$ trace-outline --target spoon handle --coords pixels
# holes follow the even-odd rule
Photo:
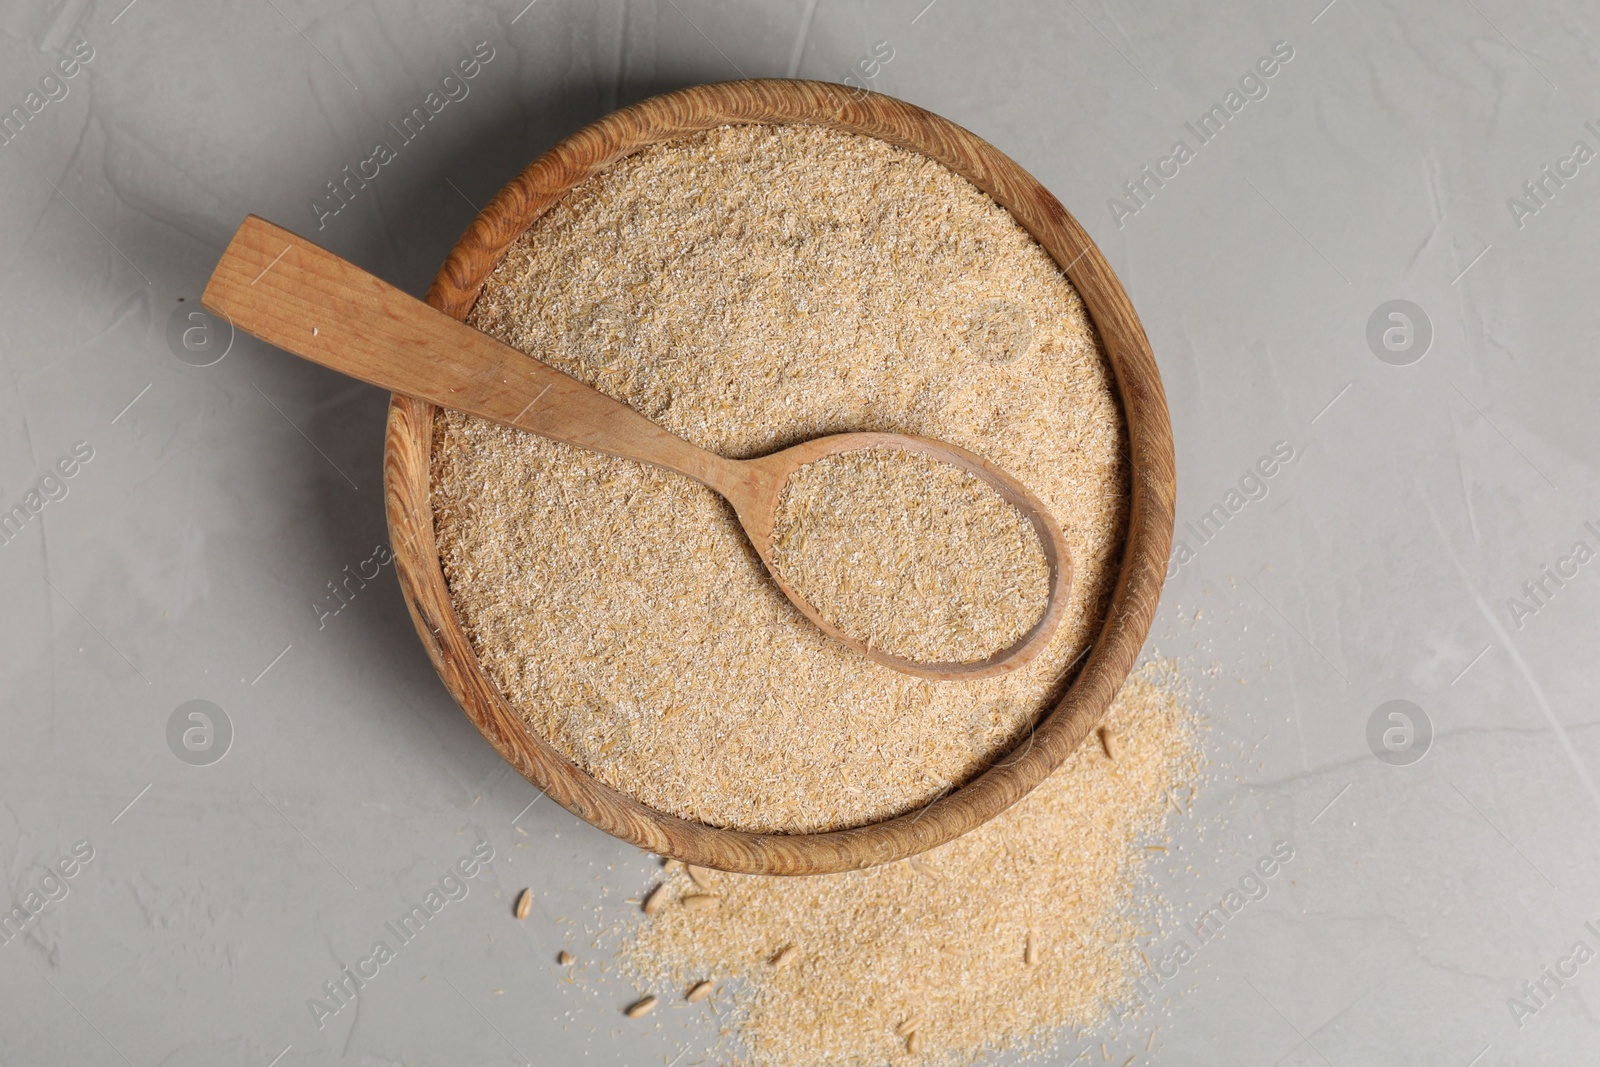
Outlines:
[[[251,214],[239,228],[214,271],[202,296],[202,305],[239,328],[293,354],[381,388],[482,417],[563,442],[677,471],[721,491],[738,483],[737,464],[684,441],[621,402],[429,306],[307,240]]]

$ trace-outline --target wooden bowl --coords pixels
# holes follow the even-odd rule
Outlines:
[[[483,671],[454,610],[436,547],[429,474],[435,406],[396,394],[388,418],[385,463],[386,508],[400,584],[420,636],[441,678],[474,724],[509,763],[558,803],[595,826],[645,849],[707,867],[741,872],[792,875],[838,872],[906,858],[973,829],[1016,802],[1056,769],[1097,724],[1132,668],[1150,627],[1163,582],[1173,529],[1175,488],[1173,444],[1164,394],[1148,341],[1130,301],[1104,258],[1079,224],[1041,184],[993,146],[943,118],[890,97],[820,82],[764,79],[704,85],[661,95],[610,114],[554,146],[505,187],[468,228],[442,266],[426,300],[459,320],[466,318],[484,282],[514,241],[573,187],[644,147],[727,124],[813,124],[875,137],[938,161],[982,189],[1011,213],[1063,268],[1086,305],[1111,364],[1129,432],[1132,497],[1127,538],[1113,598],[1087,661],[1063,697],[1016,750],[967,784],[917,812],[859,828],[810,834],[764,834],[721,829],[658,812],[589,775],[525,725]]]

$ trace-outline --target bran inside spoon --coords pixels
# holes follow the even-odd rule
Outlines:
[[[1046,611],[1050,592],[1050,567],[1035,530],[1024,515],[983,480],[925,454],[876,447],[825,457],[791,473],[779,499],[771,552],[775,568],[828,622],[883,652],[923,662],[971,663],[986,659],[1020,639]]]

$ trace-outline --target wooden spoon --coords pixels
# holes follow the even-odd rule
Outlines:
[[[1058,526],[1042,505],[1022,484],[973,453],[937,440],[892,433],[847,433],[815,438],[759,459],[731,460],[688,443],[624,404],[402,292],[305,239],[252,215],[240,226],[208,282],[201,304],[237,327],[291,353],[382,388],[560,441],[684,474],[719,492],[730,504],[775,583],[806,617],[838,641],[878,662],[905,673],[937,679],[971,679],[997,675],[1024,665],[1043,649],[1061,619],[1070,586],[1070,556]],[[1016,643],[981,661],[926,663],[885,653],[836,628],[790,586],[771,560],[773,524],[783,485],[795,470],[828,455],[868,448],[889,448],[926,454],[982,478],[1031,521],[1050,568],[1050,591],[1045,613]]]

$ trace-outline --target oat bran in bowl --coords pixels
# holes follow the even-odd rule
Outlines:
[[[1158,601],[1172,531],[1173,455],[1164,397],[1143,329],[1103,256],[1055,199],[1011,160],[961,128],[904,102],[824,83],[765,80],[700,86],[654,98],[612,114],[558,144],[501,191],[452,250],[427,298],[435,306],[622,400],[697,445],[735,457],[759,455],[818,434],[856,430],[905,432],[951,440],[1015,474],[1050,507],[1070,539],[1075,582],[1060,630],[1034,662],[1001,678],[937,683],[897,674],[831,642],[788,606],[711,492],[665,472],[550,442],[399,396],[392,401],[386,448],[386,505],[403,593],[436,669],[475,725],[524,776],[578,816],[643,848],[702,866],[753,873],[804,874],[856,869],[913,855],[976,827],[1023,796],[1059,765],[1096,724],[1133,666]]]

